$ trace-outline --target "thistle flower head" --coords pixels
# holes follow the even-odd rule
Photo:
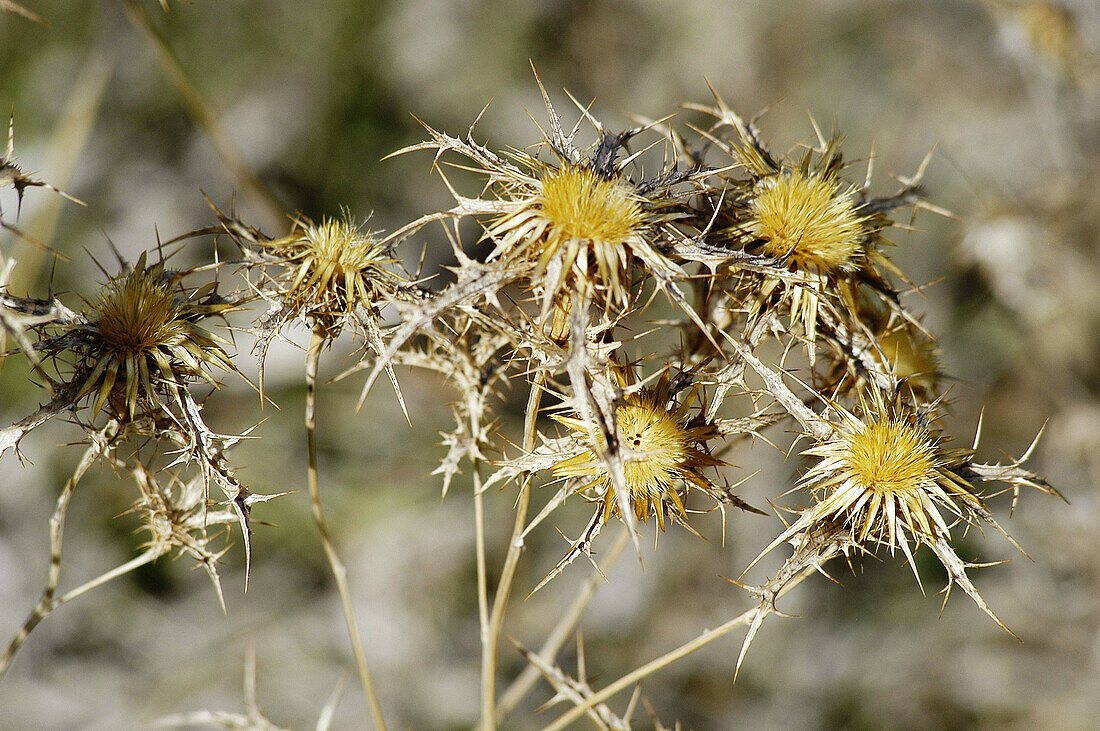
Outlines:
[[[921,194],[920,181],[927,161],[894,195],[872,198],[867,196],[872,164],[868,161],[867,181],[858,186],[845,181],[840,133],[825,137],[815,125],[817,143],[796,159],[768,151],[755,125],[743,119],[715,94],[715,106],[687,105],[715,117],[710,138],[731,157],[734,169],[744,170],[745,176],[724,176],[721,194],[711,196],[714,220],[723,222],[713,235],[724,244],[739,248],[738,256],[761,256],[765,262],[754,262],[737,277],[733,308],[745,310],[750,320],[790,318],[788,331],[804,339],[812,366],[819,331],[837,335],[841,341],[851,341],[851,332],[865,329],[857,322],[864,298],[878,299],[894,312],[901,311],[896,292],[883,273],[904,277],[879,249],[888,243],[882,233],[893,224],[888,214],[899,207],[916,204]]]
[[[492,256],[510,264],[525,263],[530,267],[530,280],[550,297],[558,295],[562,289],[577,282],[591,282],[608,290],[615,301],[624,302],[629,284],[627,272],[632,249],[645,245],[643,237],[645,221],[641,198],[625,181],[601,174],[590,167],[568,164],[560,168],[547,167],[533,189],[513,201],[513,209],[499,217],[487,233],[497,244]]]
[[[605,178],[590,168],[572,166],[550,172],[542,181],[537,206],[552,230],[547,239],[559,246],[570,240],[590,241],[593,246],[621,246],[637,232],[643,218],[637,195],[619,181]]]
[[[941,372],[936,345],[931,336],[918,325],[912,322],[861,310],[857,313],[866,327],[866,336],[859,339],[859,344],[849,341],[846,351],[842,343],[834,341],[831,356],[833,367],[826,375],[819,390],[824,393],[851,394],[888,384],[890,388],[898,388],[914,403],[929,403],[935,400],[939,391]]]
[[[926,423],[925,416],[900,407],[887,406],[879,396],[876,404],[862,419],[842,409],[843,422],[834,438],[811,447],[803,453],[822,458],[804,475],[803,484],[822,496],[810,511],[811,521],[838,521],[850,526],[854,540],[887,545],[892,549],[908,538],[920,543],[931,543],[950,536],[949,528],[956,518],[970,521],[981,502],[974,486],[955,469],[971,458],[970,450],[944,450],[939,439]]]
[[[207,367],[214,366],[226,371],[236,370],[223,347],[228,341],[198,325],[200,319],[226,312],[231,307],[214,294],[214,283],[192,291],[182,286],[182,273],[165,271],[163,260],[147,267],[144,252],[134,267],[109,280],[89,301],[91,312],[85,320],[63,334],[43,343],[47,352],[58,357],[68,350],[78,358],[73,379],[78,399],[89,393],[96,393],[92,412],[98,413],[106,403],[115,415],[133,418],[140,405],[159,402],[158,390],[175,390],[196,377],[217,386]]]
[[[617,133],[609,132],[583,107],[583,120],[590,122],[597,135],[595,143],[583,148],[576,143],[581,122],[568,132],[543,89],[549,124],[538,143],[497,153],[473,141],[473,131],[462,139],[426,127],[431,139],[395,153],[431,149],[439,157],[450,151],[466,159],[454,166],[483,176],[485,185],[476,197],[461,196],[447,180],[457,202],[449,211],[424,216],[400,230],[402,234],[436,221],[456,221],[470,217],[480,220],[492,249],[487,257],[486,285],[469,291],[478,297],[497,294],[502,286],[517,283],[533,295],[541,307],[535,325],[559,345],[564,339],[560,320],[570,311],[573,292],[586,308],[594,304],[616,316],[630,311],[641,283],[655,278],[664,283],[687,276],[676,264],[675,243],[688,238],[675,224],[689,213],[682,199],[695,191],[682,184],[707,177],[696,160],[692,169],[679,169],[677,147],[655,176],[638,175],[637,155],[628,151],[629,140],[659,125],[655,123]],[[664,291],[683,308],[690,307],[678,288],[666,287]],[[457,249],[460,236],[451,233]]]
[[[833,437],[822,439],[802,453],[820,459],[804,476],[801,484],[815,493],[815,503],[800,511],[796,520],[757,556],[749,568],[782,543],[789,542],[796,548],[776,577],[788,577],[841,551],[847,553],[852,547],[873,551],[880,546],[901,550],[919,583],[920,578],[914,557],[914,548],[924,544],[936,555],[949,577],[944,602],[952,586],[959,585],[992,620],[1010,632],[985,602],[967,574],[967,569],[981,564],[966,563],[950,544],[952,527],[960,523],[966,526],[989,525],[1019,550],[1019,546],[989,512],[974,482],[999,481],[1011,485],[1014,495],[1022,485],[1058,495],[1044,480],[1020,467],[1035,447],[1034,441],[1024,456],[1007,465],[976,464],[971,449],[947,449],[932,426],[934,405],[915,407],[904,403],[898,393],[890,397],[872,389],[869,400],[861,397],[859,417],[833,402],[832,408],[840,417]],[[751,631],[741,655],[751,639]]]
[[[899,380],[903,382],[910,393],[921,400],[926,400],[935,393],[940,370],[935,343],[930,337],[912,327],[893,327],[878,337],[878,344],[881,354],[876,351],[876,356],[891,368]]]
[[[678,404],[671,402],[669,381],[665,373],[654,387],[642,389],[627,397],[615,409],[619,450],[623,465],[624,480],[635,515],[644,522],[652,513],[663,530],[666,513],[671,509],[676,518],[687,519],[682,497],[683,488],[693,486],[711,494],[716,490],[703,473],[704,468],[726,464],[705,451],[705,441],[717,435],[715,427],[688,416],[695,395],[691,393]],[[589,480],[579,488],[580,492],[591,491],[593,500],[602,504],[603,519],[605,523],[619,511],[611,476],[606,461],[599,455],[606,450],[597,448],[598,437],[583,419],[556,415],[555,419],[570,429],[575,440],[585,448],[577,454],[559,461],[553,467],[554,474],[561,477],[575,477]]]
[[[388,255],[388,248],[379,242],[371,232],[363,230],[348,219],[339,220],[326,218],[319,224],[300,218],[290,236],[259,243],[287,267],[286,272],[276,279],[276,288],[287,312],[283,322],[299,315],[328,323],[337,330],[341,321],[351,316],[358,308],[374,306],[382,297],[381,292],[401,279],[388,267],[396,261]]]
[[[777,163],[766,173],[754,172],[742,221],[735,226],[740,235],[751,240],[750,247],[774,260],[775,264],[746,279],[751,313],[757,314],[770,311],[789,313],[792,327],[798,327],[805,338],[811,361],[823,311],[829,311],[832,322],[854,316],[860,306],[858,291],[861,279],[887,294],[890,289],[877,270],[877,265],[888,262],[874,247],[886,220],[864,211],[861,193],[840,178],[841,160],[835,137],[814,164],[808,154],[798,166]]]
[[[776,259],[788,258],[795,268],[829,273],[856,267],[861,255],[861,243],[867,234],[865,227],[868,218],[856,212],[852,191],[844,189],[839,179],[816,172],[806,173],[788,170],[761,178],[754,185],[750,202],[748,228],[762,243],[763,252]]]

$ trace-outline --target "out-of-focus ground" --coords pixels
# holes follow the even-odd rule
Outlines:
[[[769,618],[733,684],[739,632],[643,681],[643,690],[665,724],[694,728],[1089,728],[1100,713],[1100,7],[1090,0],[1041,3],[935,1],[747,2],[403,0],[399,2],[172,2],[169,13],[147,0],[146,10],[249,164],[288,207],[316,217],[347,210],[386,231],[450,202],[425,153],[381,162],[382,156],[421,137],[414,115],[451,134],[463,133],[490,99],[477,133],[493,147],[534,143],[542,113],[531,62],[563,111],[566,87],[611,129],[676,112],[678,102],[709,102],[708,82],[744,116],[761,112],[764,137],[779,151],[813,139],[809,117],[843,131],[850,160],[876,151],[874,189],[886,194],[934,148],[926,179],[928,199],[958,220],[921,212],[891,255],[922,289],[910,299],[938,340],[946,370],[956,378],[947,430],[967,444],[984,408],[981,458],[1020,454],[1046,423],[1033,463],[1070,501],[1026,493],[1011,516],[1007,497],[993,501],[994,512],[1032,558],[1023,557],[997,535],[967,537],[972,556],[1008,563],[974,571],[978,588],[1022,643],[997,628],[959,591],[939,616],[941,575],[926,555],[921,563],[925,597],[901,557],[866,560],[855,576],[839,564],[786,597],[780,608],[801,618]],[[247,647],[257,650],[259,704],[273,722],[311,728],[331,691],[351,668],[344,625],[307,509],[300,350],[287,344],[269,360],[267,387],[282,410],[260,409],[255,394],[234,382],[208,402],[207,421],[227,434],[266,420],[233,454],[242,478],[257,492],[298,491],[263,507],[247,594],[239,544],[224,557],[225,617],[202,571],[167,560],[62,607],[35,631],[0,685],[0,728],[126,728],[195,709],[243,711],[241,680]],[[110,269],[109,238],[125,256],[213,220],[201,194],[260,223],[265,213],[239,192],[118,2],[20,2],[49,21],[48,27],[0,12],[0,111],[15,110],[17,159],[89,205],[62,204],[55,230],[41,234],[73,260],[52,266],[42,253],[0,232],[0,246],[18,261],[12,293],[45,297],[51,273],[54,291],[84,291],[101,277],[85,249]],[[433,468],[442,451],[435,431],[449,427],[446,387],[422,373],[400,374],[414,424],[410,430],[384,384],[355,414],[356,379],[325,387],[319,411],[325,500],[345,559],[383,709],[393,728],[466,728],[476,717],[479,675],[470,483],[458,482],[442,504]],[[719,576],[736,576],[782,527],[776,518],[737,514],[721,546],[717,516],[699,523],[710,544],[674,529],[645,551],[645,572],[630,555],[615,564],[582,624],[590,678],[596,688],[749,607],[750,597]],[[39,596],[48,563],[46,520],[78,452],[75,427],[59,424],[36,432],[21,445],[31,465],[6,454],[0,462],[0,638],[14,632]],[[117,477],[103,469],[79,489],[69,517],[63,590],[131,557],[139,540],[121,514],[131,500]],[[533,648],[587,571],[580,562],[530,600],[512,602],[507,632]],[[729,459],[757,473],[742,490],[756,506],[784,491],[801,466],[762,443]],[[6,424],[33,410],[43,397],[14,358],[0,371],[0,416]],[[566,544],[548,527],[520,566],[520,596],[550,568]],[[510,524],[510,490],[489,499],[490,562],[497,567]],[[367,706],[353,679],[336,711],[336,729],[364,725]],[[504,726],[533,729],[557,714],[532,712],[551,695],[542,685]],[[47,220],[56,197],[31,189],[18,222],[29,230]],[[501,678],[514,677],[520,658],[505,647]],[[253,375],[248,335],[240,335],[241,367]],[[10,189],[0,199],[7,221],[16,208]],[[343,368],[337,346],[322,377]],[[558,524],[584,516],[567,506]]]

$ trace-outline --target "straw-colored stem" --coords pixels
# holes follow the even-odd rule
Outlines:
[[[765,611],[758,606],[752,608],[714,629],[706,631],[692,640],[627,674],[620,678],[559,717],[544,730],[557,731],[566,727],[586,713],[591,708],[605,701],[617,693],[633,685],[644,678],[716,640],[724,636],[737,627],[750,624],[758,612]],[[805,569],[782,587],[776,595],[776,599],[792,589],[817,569],[812,566]]]
[[[481,684],[482,690],[481,705],[483,718],[492,715],[492,705],[495,701],[495,669],[487,654],[489,646],[489,608],[485,543],[484,506],[480,465],[475,463],[474,475],[475,548],[476,554],[479,628],[483,652],[481,666],[482,677]]]
[[[325,331],[318,325],[312,331],[305,367],[306,386],[305,425],[307,436],[308,464],[308,482],[313,516],[319,532],[324,550],[336,583],[360,679],[371,709],[375,727],[381,731],[386,728],[379,703],[372,682],[355,617],[347,582],[347,570],[339,556],[330,537],[324,517],[320,499],[318,478],[315,412],[317,376],[320,354],[327,339]]]
[[[480,728],[484,731],[490,731],[496,728],[496,672],[499,643],[506,608],[510,596],[516,568],[524,548],[523,535],[530,498],[530,476],[522,480],[516,504],[515,522],[509,542],[509,548],[496,590],[489,621],[488,631],[483,639],[482,666],[482,716]],[[525,415],[523,449],[527,453],[534,449],[536,437],[535,426],[546,378],[545,371],[540,371],[532,382]]]
[[[4,675],[16,653],[29,635],[61,602],[53,600],[60,581],[65,521],[68,506],[75,488],[93,462],[105,453],[119,426],[117,420],[112,420],[92,437],[92,442],[85,451],[75,470],[65,484],[57,500],[54,512],[49,521],[51,556],[46,585],[39,601],[0,657],[0,679]]]
[[[538,651],[537,655],[551,664],[565,642],[569,639],[599,587],[606,582],[602,573],[594,570]],[[503,693],[496,710],[498,720],[502,720],[510,714],[542,676],[538,668],[533,664],[529,664]],[[601,569],[606,570],[615,562],[629,542],[630,538],[628,530],[624,527],[611,547]]]
[[[129,561],[110,570],[66,593],[53,601],[52,610],[74,599],[83,594],[154,561],[164,553],[158,548],[151,548]]]

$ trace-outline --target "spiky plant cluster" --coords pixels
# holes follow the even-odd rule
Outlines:
[[[860,349],[865,358],[875,348],[857,344],[866,316],[911,318],[898,301],[898,292],[887,276],[904,277],[882,250],[892,244],[884,233],[894,224],[890,212],[909,206],[940,210],[922,201],[920,183],[925,164],[892,195],[877,197],[870,196],[873,155],[868,161],[866,179],[859,185],[844,178],[846,164],[841,150],[842,136],[836,130],[827,139],[815,128],[818,143],[796,156],[776,155],[764,144],[756,127],[739,116],[717,97],[714,106],[688,105],[715,119],[706,133],[732,162],[733,172],[722,175],[723,189],[710,194],[709,204],[715,218],[715,236],[731,248],[761,256],[765,261],[732,273],[713,306],[740,309],[748,316],[747,331],[760,333],[759,320],[772,327],[776,318],[785,318],[784,331],[803,340],[812,366],[817,356],[817,335]]]
[[[597,305],[606,318],[624,314],[636,306],[641,284],[656,282],[669,288],[673,299],[683,299],[683,292],[672,282],[685,276],[669,253],[689,238],[674,222],[683,213],[682,201],[702,170],[666,165],[654,176],[639,175],[636,155],[628,152],[629,141],[653,126],[649,125],[613,134],[588,114],[598,140],[586,149],[576,145],[581,122],[567,134],[544,92],[550,122],[541,140],[525,148],[511,148],[498,154],[473,141],[473,129],[464,141],[427,127],[431,140],[394,153],[399,154],[424,149],[456,153],[485,178],[486,187],[480,199],[460,197],[452,210],[422,217],[397,233],[405,236],[434,220],[457,221],[470,216],[480,219],[491,247],[477,291],[468,292],[473,296],[489,295],[516,281],[530,294],[538,309],[535,319],[543,333],[560,344],[567,339],[574,298],[584,310]]]
[[[814,494],[815,502],[800,513],[799,517],[772,545],[787,541],[795,534],[824,524],[842,527],[851,543],[872,550],[881,545],[893,551],[900,548],[916,573],[910,544],[932,546],[951,537],[951,526],[960,521],[970,526],[984,520],[1000,529],[983,506],[982,496],[966,466],[973,458],[973,450],[944,448],[942,437],[932,428],[930,408],[917,410],[898,401],[884,403],[875,391],[873,404],[861,404],[858,415],[836,404],[833,408],[839,418],[833,437],[818,440],[802,454],[818,458],[802,477],[802,485]]]
[[[234,301],[217,294],[217,282],[194,287],[186,283],[190,272],[169,270],[163,259],[149,265],[145,251],[133,266],[123,262],[120,273],[110,276],[98,290],[84,299],[85,312],[72,311],[58,300],[36,300],[4,295],[3,305],[11,321],[21,323],[20,330],[31,331],[37,338],[29,353],[52,396],[48,415],[89,406],[93,421],[105,407],[109,417],[124,423],[144,418],[155,420],[174,416],[183,422],[184,394],[191,385],[200,381],[217,388],[214,371],[239,373],[226,349],[232,343],[209,328],[206,320],[220,319],[235,307]],[[46,363],[52,364],[53,373],[47,372]]]
[[[794,549],[774,575],[755,584],[741,583],[758,601],[746,615],[700,637],[691,650],[742,624],[750,625],[738,663],[780,595],[835,557],[901,553],[916,573],[916,550],[930,549],[961,588],[1000,625],[972,582],[954,544],[965,528],[991,526],[1014,544],[987,508],[992,483],[1058,494],[1021,462],[982,464],[972,449],[952,449],[937,425],[946,405],[935,341],[906,301],[909,282],[887,256],[896,217],[937,209],[921,199],[924,164],[892,194],[872,196],[871,156],[863,182],[852,182],[838,133],[820,134],[799,153],[775,154],[759,132],[722,101],[685,107],[707,120],[682,130],[667,118],[614,133],[581,104],[576,126],[566,127],[540,82],[548,120],[534,136],[501,150],[426,127],[428,139],[394,154],[428,150],[456,201],[450,209],[426,214],[385,236],[366,231],[348,219],[295,219],[290,234],[274,238],[216,210],[219,228],[241,251],[241,292],[223,296],[143,257],[86,300],[88,313],[72,312],[58,302],[3,297],[5,323],[54,397],[44,410],[0,434],[0,448],[11,446],[46,416],[65,410],[108,422],[97,434],[97,453],[115,454],[120,432],[172,443],[202,474],[145,480],[138,507],[153,537],[149,550],[187,552],[211,572],[219,554],[208,548],[206,526],[234,514],[247,535],[251,494],[231,476],[224,452],[233,441],[206,428],[189,387],[235,369],[228,344],[206,322],[253,298],[268,303],[255,328],[261,372],[270,341],[301,321],[311,332],[305,360],[308,486],[313,514],[339,590],[363,686],[379,726],[381,721],[341,561],[320,509],[315,410],[319,358],[341,333],[351,336],[368,373],[362,396],[386,372],[404,409],[395,366],[426,368],[443,376],[456,393],[440,467],[445,495],[465,468],[472,474],[477,546],[483,726],[492,729],[514,704],[513,693],[497,694],[497,661],[508,599],[523,580],[519,568],[530,534],[558,520],[560,505],[587,500],[595,508],[584,525],[557,525],[570,546],[535,591],[584,556],[594,562],[601,528],[618,522],[637,548],[644,533],[680,529],[700,535],[719,528],[705,513],[721,513],[721,538],[741,539],[737,523],[727,526],[726,507],[758,513],[737,494],[753,474],[726,461],[733,446],[771,444],[803,459],[801,479],[766,494],[788,516],[760,557],[788,543]],[[601,722],[617,717],[603,703],[605,696],[553,666],[550,638],[546,656],[524,655],[574,707],[552,726],[558,729],[585,712]],[[508,490],[514,521],[502,567],[490,592],[484,506],[492,489]],[[425,226],[441,223],[454,257],[448,271],[422,278],[403,267]],[[195,497],[194,484],[220,484],[228,504],[218,509]],[[469,193],[451,181],[447,165],[480,179]],[[522,427],[503,418],[512,397],[522,403]]]
[[[66,415],[83,430],[86,453],[62,492],[51,525],[51,569],[43,597],[0,659],[0,675],[29,632],[56,607],[89,589],[172,552],[190,556],[207,571],[224,608],[217,563],[226,548],[213,548],[216,525],[238,523],[244,540],[246,563],[251,561],[251,506],[272,496],[254,494],[234,476],[226,454],[239,437],[217,434],[203,422],[201,401],[191,391],[198,383],[217,390],[216,373],[239,373],[230,354],[232,343],[210,327],[252,295],[246,291],[223,298],[216,282],[192,286],[197,270],[169,270],[163,257],[151,265],[143,252],[132,266],[120,258],[121,270],[83,300],[82,312],[71,309],[56,298],[46,300],[21,298],[0,290],[0,312],[5,326],[51,397],[40,409],[0,432],[0,453],[18,447],[26,434],[56,416]],[[61,597],[55,596],[60,578],[65,517],[72,494],[91,463],[98,461],[134,475],[139,492],[129,512],[138,516],[150,537],[140,555]],[[225,501],[211,499],[210,488],[218,487]]]
[[[296,321],[305,324],[322,343],[328,343],[349,326],[362,337],[366,351],[381,354],[383,347],[382,312],[390,301],[412,298],[418,292],[416,285],[408,281],[390,243],[353,221],[347,213],[342,219],[324,218],[318,225],[302,215],[296,218],[291,232],[284,237],[270,238],[214,209],[224,228],[242,248],[248,271],[257,271],[259,280],[249,288],[270,305],[258,322],[256,351],[260,361],[260,389],[262,394],[264,381],[264,365],[271,342]],[[392,368],[386,367],[400,400],[400,390]]]
[[[476,141],[473,130],[462,139],[428,128],[429,140],[401,151],[432,150],[438,162],[482,175],[484,184],[477,196],[462,195],[438,164],[457,200],[453,209],[423,216],[395,233],[395,241],[410,237],[430,222],[443,222],[457,260],[452,281],[416,302],[400,305],[401,318],[367,381],[367,388],[391,362],[409,363],[452,374],[456,357],[479,365],[454,383],[461,393],[443,471],[449,484],[463,458],[479,469],[492,445],[492,410],[476,371],[530,382],[523,436],[502,441],[495,471],[477,490],[514,481],[520,489],[513,556],[522,552],[522,539],[576,494],[596,504],[594,516],[570,535],[571,547],[537,589],[591,551],[602,525],[618,519],[633,537],[652,516],[660,531],[673,521],[696,533],[694,515],[716,506],[752,509],[732,491],[745,479],[719,456],[736,442],[791,430],[812,443],[802,451],[808,467],[795,489],[807,502],[763,554],[789,541],[796,549],[776,575],[749,589],[760,599],[745,648],[779,595],[795,578],[835,556],[899,549],[915,569],[914,550],[925,545],[941,559],[951,579],[992,616],[951,545],[957,525],[999,527],[985,504],[989,480],[1054,491],[1020,464],[980,465],[973,450],[949,449],[934,425],[943,410],[942,378],[933,339],[904,301],[905,277],[888,258],[888,232],[899,209],[943,211],[921,200],[924,164],[891,195],[872,196],[870,162],[864,181],[852,183],[836,132],[795,155],[773,154],[757,130],[716,97],[713,105],[686,105],[714,120],[692,141],[663,121],[613,134],[580,104],[580,122],[568,132],[544,90],[548,123],[534,143],[494,152]],[[462,248],[459,222],[477,220],[489,252],[479,261]],[[525,518],[532,479],[559,486],[535,518]],[[492,341],[478,357],[455,355],[469,344]],[[591,145],[580,147],[582,122],[593,128]],[[539,426],[537,416],[545,409],[557,426]],[[680,343],[659,334],[675,323]],[[758,354],[782,352],[779,362]],[[418,334],[434,346],[419,348]]]
[[[526,271],[525,278],[531,288],[542,292],[545,301],[560,297],[564,288],[592,288],[605,294],[605,300],[622,306],[627,303],[628,283],[624,282],[628,271],[628,262],[638,248],[645,247],[643,203],[632,186],[607,171],[600,171],[590,166],[567,163],[560,168],[542,167],[531,160],[530,171],[541,175],[528,191],[518,187],[510,191],[512,209],[494,221],[487,234],[496,245],[489,259],[499,259],[510,267]]]

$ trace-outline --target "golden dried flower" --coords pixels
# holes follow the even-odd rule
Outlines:
[[[482,176],[484,185],[477,197],[462,196],[438,165],[457,204],[447,211],[425,215],[394,233],[403,236],[430,223],[474,218],[485,227],[485,239],[492,247],[479,274],[466,264],[458,269],[473,278],[448,292],[448,297],[495,298],[506,285],[519,284],[538,301],[539,313],[533,326],[559,346],[568,339],[570,317],[576,301],[585,310],[594,305],[612,318],[629,312],[646,282],[657,282],[662,292],[694,319],[699,320],[678,282],[688,277],[678,264],[683,254],[676,247],[692,239],[678,224],[691,214],[684,202],[709,174],[694,157],[687,169],[679,166],[680,149],[674,147],[657,174],[646,176],[628,142],[643,133],[660,127],[655,123],[617,133],[610,132],[585,109],[581,112],[597,134],[595,142],[582,149],[576,144],[580,125],[567,132],[540,83],[549,121],[540,141],[522,148],[511,147],[499,154],[473,141],[473,132],[460,139],[425,126],[431,138],[393,154],[432,149],[438,161],[447,152],[466,158],[453,166]],[[447,232],[457,250],[460,238],[457,229]]]
[[[840,157],[835,138],[814,166],[807,157],[798,168],[783,166],[753,179],[744,220],[736,229],[752,239],[759,251],[776,260],[774,270],[747,279],[751,312],[759,314],[775,306],[790,313],[792,325],[800,328],[806,340],[811,362],[823,308],[828,308],[828,319],[834,323],[855,314],[860,307],[858,289],[860,280],[883,293],[889,290],[877,267],[893,267],[874,246],[887,219],[864,212],[858,192],[839,177]]]
[[[867,217],[859,215],[854,206],[853,191],[843,189],[840,181],[833,177],[814,172],[808,173],[788,170],[761,178],[754,186],[749,207],[751,217],[747,225],[749,230],[763,242],[762,247],[767,254],[777,259],[788,258],[797,268],[828,273],[857,266],[861,253],[861,242],[866,236]]]
[[[887,405],[877,391],[873,391],[873,404],[864,406],[864,419],[834,404],[842,420],[834,438],[819,442],[802,453],[822,458],[804,476],[801,483],[819,495],[816,504],[806,509],[786,533],[787,537],[808,527],[828,523],[847,526],[855,543],[887,546],[892,550],[899,547],[909,556],[908,541],[931,545],[950,536],[950,526],[959,520],[969,524],[985,514],[977,489],[958,469],[972,458],[972,450],[944,448],[939,438],[928,425],[927,416],[899,405]]]
[[[949,528],[937,504],[960,516],[955,499],[975,504],[978,500],[968,482],[945,467],[947,463],[937,453],[936,444],[927,431],[915,424],[887,419],[857,424],[834,440],[809,449],[804,453],[823,457],[804,477],[805,483],[828,494],[813,511],[819,519],[839,518],[848,521],[856,531],[855,536],[860,543],[873,533],[874,539],[895,546],[902,531],[920,541],[949,535]]]
[[[895,327],[882,334],[878,339],[880,353],[876,351],[874,356],[881,361],[885,357],[884,365],[888,365],[899,380],[903,381],[910,392],[918,396],[927,397],[934,393],[940,372],[935,343],[930,337],[909,327]]]
[[[533,265],[530,278],[533,282],[543,280],[553,263],[552,281],[542,281],[550,295],[556,295],[573,280],[592,281],[609,290],[613,300],[623,302],[628,290],[627,268],[632,249],[643,245],[644,216],[640,197],[623,181],[607,177],[588,167],[568,165],[559,169],[548,168],[529,196],[519,199],[514,209],[503,215],[488,229],[487,235],[497,243],[492,256],[507,262],[525,261]],[[595,264],[595,276],[590,268]]]
[[[694,486],[712,495],[717,490],[703,474],[704,468],[727,464],[703,451],[702,445],[717,434],[713,425],[700,423],[687,415],[694,399],[694,392],[677,404],[670,404],[669,380],[665,373],[653,388],[644,388],[625,398],[615,411],[624,476],[630,502],[638,519],[645,522],[651,514],[655,516],[659,527],[664,530],[666,513],[670,507],[678,519],[687,519],[681,492],[685,486]],[[579,492],[591,491],[595,502],[601,503],[604,523],[619,512],[611,476],[595,445],[596,439],[586,422],[577,418],[554,415],[556,420],[571,429],[575,439],[586,447],[584,451],[555,463],[553,473],[560,477],[591,478],[579,488]]]
[[[157,401],[157,387],[173,390],[195,377],[217,385],[207,369],[210,364],[226,371],[236,370],[223,346],[229,342],[196,324],[203,318],[224,312],[231,307],[216,297],[213,284],[189,291],[181,285],[182,274],[165,271],[163,261],[147,267],[144,252],[135,267],[108,281],[89,303],[93,311],[85,322],[74,326],[73,330],[46,343],[46,350],[56,355],[67,349],[80,357],[73,378],[78,399],[92,392],[96,394],[92,412],[97,413],[109,402],[115,415],[133,417],[142,399]]]
[[[974,482],[1001,481],[1015,491],[1026,485],[1057,496],[1057,492],[1036,475],[1020,468],[1034,448],[1035,442],[1023,457],[1007,465],[975,464],[972,449],[947,449],[931,425],[933,404],[927,407],[906,406],[897,394],[890,401],[878,390],[872,390],[869,404],[861,398],[861,418],[833,402],[832,408],[840,417],[833,437],[821,439],[802,454],[821,458],[802,478],[801,484],[814,492],[817,501],[799,512],[796,520],[756,557],[746,572],[774,548],[787,541],[796,548],[777,575],[771,591],[792,575],[853,547],[871,551],[886,545],[892,553],[899,548],[920,583],[913,550],[924,544],[936,555],[950,579],[944,593],[945,602],[952,586],[960,586],[993,621],[1009,631],[981,596],[966,573],[968,568],[979,565],[962,560],[950,543],[953,527],[990,525],[1018,550],[1019,546],[989,512]],[[754,633],[750,631],[742,651],[742,658]]]
[[[288,272],[279,278],[277,287],[288,312],[288,317],[301,316],[336,321],[349,316],[359,307],[371,307],[380,299],[379,282],[395,282],[401,278],[388,268],[395,260],[388,256],[388,249],[368,231],[363,231],[351,221],[326,218],[318,225],[304,219],[298,221],[294,231],[288,236],[260,244],[288,266]]]
[[[714,229],[713,238],[726,246],[740,249],[738,255],[761,256],[764,261],[745,268],[736,278],[731,297],[735,309],[745,311],[750,321],[788,319],[787,331],[805,341],[808,358],[813,366],[819,330],[847,345],[865,327],[858,319],[867,301],[879,300],[890,310],[904,316],[896,292],[883,273],[904,276],[879,249],[888,243],[882,233],[893,224],[889,212],[904,206],[917,204],[925,163],[893,196],[868,197],[871,163],[863,186],[846,181],[839,132],[825,138],[815,124],[817,143],[796,159],[774,155],[766,148],[755,126],[741,118],[715,94],[715,106],[687,105],[715,117],[711,138],[730,155],[734,170],[743,170],[748,177],[721,176],[723,185],[718,195],[711,195],[714,221],[724,222]]]

